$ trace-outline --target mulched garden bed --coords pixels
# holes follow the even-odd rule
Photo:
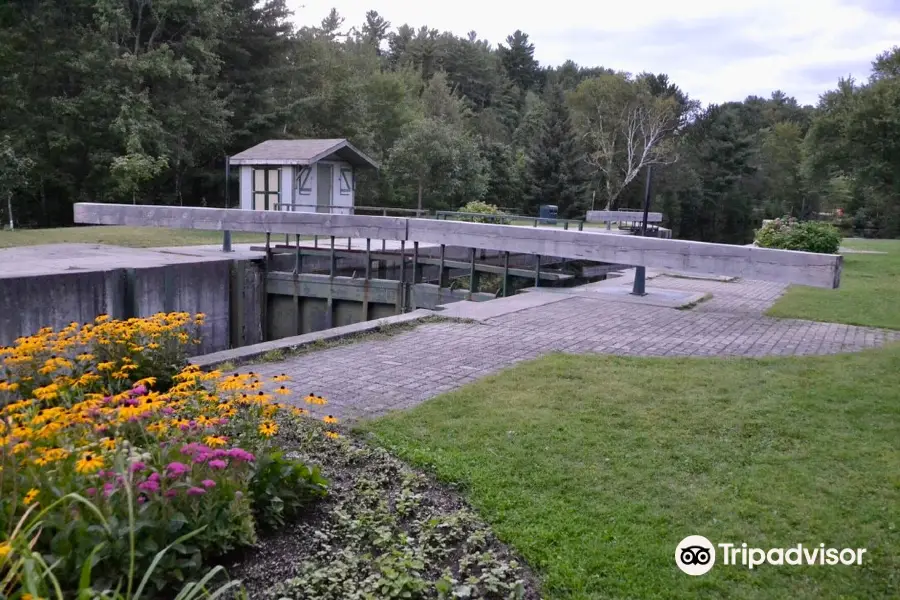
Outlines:
[[[287,431],[285,427],[278,435],[288,457],[319,465],[328,481],[328,497],[309,509],[304,519],[272,532],[262,532],[257,546],[225,562],[231,577],[243,580],[249,598],[340,600],[409,598],[500,599],[539,599],[537,580],[522,561],[500,542],[455,491],[407,465],[384,450],[348,436],[330,440],[303,430]]]

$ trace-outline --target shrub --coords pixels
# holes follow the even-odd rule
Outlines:
[[[800,222],[795,218],[787,216],[767,223],[756,233],[756,243],[762,247],[832,254],[837,253],[840,246],[841,236],[839,232],[833,225],[814,221]]]
[[[460,208],[460,212],[467,213],[476,213],[494,215],[505,215],[497,206],[480,201],[471,201]],[[498,218],[485,218],[470,216],[461,216],[461,220],[484,223],[509,223],[508,219]]]
[[[89,561],[100,576],[99,584],[113,588],[134,566],[129,564],[129,535],[135,532],[135,565],[145,571],[159,551],[194,529],[200,532],[172,547],[155,567],[152,584],[157,590],[201,572],[204,560],[255,542],[257,526],[281,524],[285,510],[272,510],[271,491],[298,511],[325,493],[325,482],[316,468],[278,457],[272,438],[281,426],[290,426],[307,411],[276,403],[255,374],[204,373],[182,362],[194,328],[202,324],[203,317],[176,313],[120,322],[102,317],[80,328],[74,324],[58,332],[46,329],[0,352],[0,545],[10,536],[14,525],[31,506],[48,507],[72,492],[91,499],[97,513],[79,504],[60,505],[45,514],[33,549],[48,558],[66,589],[75,589],[80,568]],[[275,377],[276,395],[290,395],[285,376]],[[307,403],[324,404],[324,399],[308,396]],[[138,507],[131,515],[132,496]]]

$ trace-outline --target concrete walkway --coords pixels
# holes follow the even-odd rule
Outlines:
[[[367,341],[303,355],[283,361],[250,366],[240,369],[270,376],[286,373],[292,377],[292,388],[303,395],[311,392],[329,398],[329,406],[314,408],[348,420],[377,416],[391,410],[406,409],[432,397],[509,366],[554,351],[646,356],[748,356],[822,354],[855,351],[900,339],[900,332],[799,320],[773,319],[762,314],[786,289],[780,284],[741,280],[730,282],[658,276],[647,282],[648,293],[662,290],[713,295],[689,311],[630,301],[628,297],[583,293],[571,295],[539,291],[471,306],[473,313],[455,310],[456,316],[469,316],[480,320],[475,323],[446,322],[426,324],[386,339]]]

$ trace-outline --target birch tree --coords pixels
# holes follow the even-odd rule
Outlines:
[[[677,160],[673,137],[679,121],[679,106],[675,98],[655,97],[641,85],[620,74],[608,74],[582,81],[570,97],[586,150],[585,160],[595,175],[600,175],[607,210],[614,209],[621,193],[647,166],[670,164]]]

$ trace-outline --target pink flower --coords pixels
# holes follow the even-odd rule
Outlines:
[[[210,488],[215,487],[216,484],[214,480],[206,479],[201,482],[201,484],[206,488]]]
[[[134,473],[142,471],[147,468],[146,464],[140,461],[135,461],[137,462],[132,463],[129,468],[130,472]]]
[[[171,498],[177,495],[177,490],[175,489],[169,489],[164,493],[164,497]]]
[[[190,467],[180,462],[170,462],[166,467],[167,474],[171,477],[176,477],[181,475],[189,471]]]
[[[227,455],[232,458],[238,461],[251,462],[255,460],[254,455],[247,451],[240,448],[233,448],[227,451]]]
[[[148,479],[142,482],[137,486],[139,490],[146,492],[157,492],[160,487],[158,482],[153,480]]]
[[[224,469],[229,465],[223,460],[219,459],[215,459],[208,462],[209,467],[213,469]]]
[[[149,481],[154,481],[158,482],[160,478],[160,476],[158,472],[153,472],[148,478]]]
[[[175,411],[172,407],[166,406],[161,409],[161,412],[165,415],[170,415],[174,413]]]
[[[103,485],[103,493],[105,497],[109,497],[113,492],[115,488],[113,484],[109,482],[108,482]]]
[[[129,392],[130,394],[139,396],[144,395],[147,393],[147,389],[143,384],[135,387]]]
[[[90,496],[94,496],[97,492],[97,490],[95,487],[94,487],[87,488],[86,493],[86,494]]]
[[[206,490],[202,488],[198,487],[192,487],[187,490],[187,494],[191,496],[197,496],[202,495],[206,493]]]
[[[143,504],[147,501],[146,497],[142,496],[137,497],[137,501],[139,504]]]

